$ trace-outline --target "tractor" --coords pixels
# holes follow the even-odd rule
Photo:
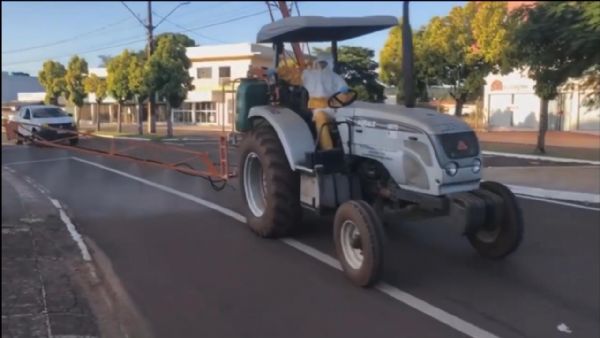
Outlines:
[[[414,210],[429,216],[446,216],[481,256],[498,260],[515,251],[520,244],[523,232],[522,214],[515,196],[506,186],[496,182],[481,180],[482,156],[477,136],[467,124],[458,118],[427,109],[358,101],[356,92],[334,94],[328,101],[329,108],[336,118],[328,126],[336,147],[323,151],[317,146],[320,133],[311,121],[312,113],[307,105],[308,93],[305,88],[282,81],[274,74],[265,79],[242,79],[236,93],[236,129],[241,135],[239,150],[239,181],[248,227],[261,237],[274,238],[289,236],[301,223],[303,211],[334,215],[333,236],[337,256],[345,274],[351,282],[360,287],[371,287],[381,278],[384,259],[385,230],[382,220],[384,210]],[[262,27],[257,36],[257,43],[272,43],[274,51],[273,67],[277,69],[284,51],[284,43],[313,42],[331,42],[331,53],[337,65],[337,42],[399,25],[398,19],[391,16],[339,17],[301,16],[284,18]]]

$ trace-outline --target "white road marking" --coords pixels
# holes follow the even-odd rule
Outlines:
[[[600,211],[600,208],[582,205],[554,200],[551,199],[541,198],[531,196],[523,195],[518,195],[517,193],[517,197],[527,199],[545,202],[554,204],[567,206],[575,208],[590,210],[596,211]]]
[[[571,334],[572,332],[568,326],[564,323],[562,323],[557,326],[558,331],[566,333]]]
[[[492,338],[498,336],[477,327],[449,313],[426,302],[403,291],[385,283],[382,283],[376,286],[378,290],[399,301],[465,334],[471,337]],[[74,160],[91,165],[134,180],[189,200],[219,212],[236,220],[242,223],[246,223],[246,218],[242,215],[232,210],[220,206],[216,204],[177,190],[103,165],[76,157],[73,157]],[[286,244],[336,269],[341,270],[339,262],[334,258],[311,247],[292,239],[283,239],[282,241]]]
[[[44,159],[40,160],[22,161],[13,162],[9,163],[5,163],[3,164],[4,166],[11,165],[18,165],[29,164],[47,162],[51,162],[65,160],[71,159],[71,157],[58,157],[60,158]]]
[[[80,233],[79,233],[62,207],[59,201],[48,196],[53,205],[58,209],[61,219],[66,226],[72,238],[77,244],[81,252],[83,260],[90,262],[91,260],[91,256],[87,247]]]
[[[523,154],[511,153],[507,153],[491,151],[482,151],[481,153],[484,155],[488,155],[519,158],[534,160],[539,160],[555,162],[576,163],[589,164],[596,165],[600,165],[600,161],[596,161],[576,159],[555,157]]]
[[[140,182],[158,189],[178,196],[202,205],[206,207],[220,212],[241,222],[245,223],[246,221],[244,216],[231,210],[222,207],[214,203],[194,196],[171,188],[121,171],[90,161],[85,160],[77,157],[72,157],[73,160],[88,164]]]
[[[541,198],[570,201],[579,202],[596,203],[600,203],[600,194],[585,193],[568,191],[554,190],[531,187],[512,185],[507,185],[515,194],[531,196]]]

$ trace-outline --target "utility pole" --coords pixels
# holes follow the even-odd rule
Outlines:
[[[155,109],[155,98],[154,91],[151,90],[149,93],[148,102],[147,108],[148,108],[147,118],[148,124],[148,133],[156,133],[156,116],[154,115]],[[147,49],[147,60],[149,61],[153,51],[153,33],[154,27],[152,21],[152,14],[151,1],[148,1],[147,5],[148,17],[148,25],[146,26],[147,32],[147,38],[148,42]]]
[[[152,10],[151,1],[147,1],[147,8],[148,22],[146,23],[137,16],[127,5],[124,1],[120,1],[127,9],[138,21],[147,31],[147,55],[148,61],[153,53],[153,31],[172,14],[180,7],[184,5],[188,5],[191,3],[189,1],[180,3],[175,7],[165,16],[162,19],[157,25],[153,25],[152,16]],[[155,110],[155,95],[154,91],[150,90],[148,94],[148,131],[150,133],[156,133],[156,115],[154,114]]]

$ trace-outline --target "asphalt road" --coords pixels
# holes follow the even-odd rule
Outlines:
[[[82,155],[61,150],[26,146],[2,146],[2,163],[40,183],[68,208],[78,229],[106,254],[131,297],[157,337],[461,337],[466,333],[441,322],[445,315],[427,314],[375,289],[365,290],[351,286],[342,273],[281,241],[263,240],[252,234],[245,225],[218,211],[199,204],[198,198],[213,202],[218,206],[241,213],[240,193],[235,186],[218,193],[212,191],[206,181],[166,170],[125,161]],[[464,238],[457,236],[444,219],[416,220],[396,217],[389,228],[384,280],[389,286],[445,311],[485,333],[506,337],[598,337],[600,333],[600,250],[599,211],[524,199],[520,199],[525,219],[526,234],[521,249],[504,261],[490,261],[479,257]],[[303,221],[305,228],[294,240],[327,255],[335,257],[331,233],[331,219],[307,215]],[[99,164],[105,168],[67,158],[73,156]]]

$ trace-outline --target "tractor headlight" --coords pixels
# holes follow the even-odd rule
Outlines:
[[[473,173],[479,173],[481,169],[481,160],[477,158],[473,160],[473,165],[472,169]]]
[[[454,162],[451,162],[447,164],[444,169],[449,176],[454,176],[457,174],[458,170],[458,164]]]

